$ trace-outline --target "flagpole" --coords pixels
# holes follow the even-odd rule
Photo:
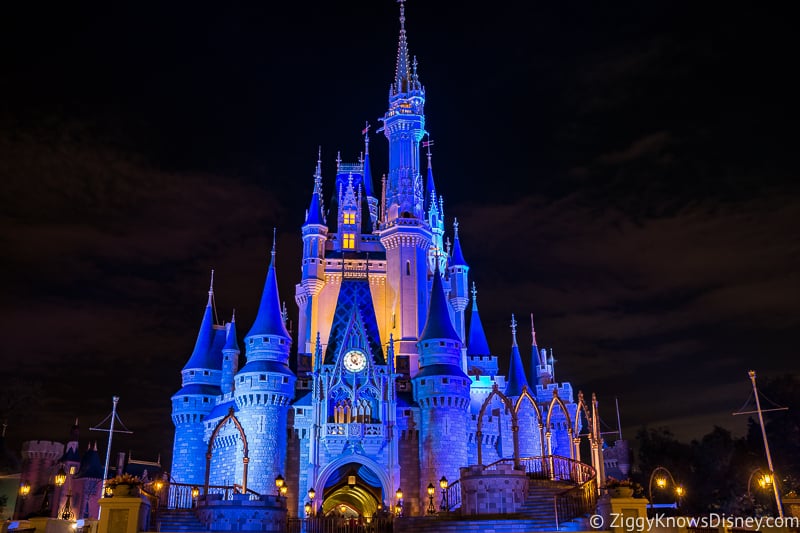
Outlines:
[[[774,470],[767,438],[758,392],[756,384],[756,372],[751,369],[748,373],[752,383],[759,421],[761,429],[767,459],[768,467],[772,476],[773,493],[775,498],[778,516],[782,518],[784,517],[781,500],[777,483],[777,478]]]
[[[111,418],[107,446],[104,470],[102,486],[101,497],[105,495],[106,482],[107,482],[112,441],[114,430],[114,424],[116,417],[116,410],[119,399],[119,396],[114,396],[113,399],[112,413]],[[98,511],[98,519],[100,518]]]

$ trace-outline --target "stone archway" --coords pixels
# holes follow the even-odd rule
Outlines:
[[[213,445],[218,434],[228,421],[232,421],[240,435],[243,445],[243,465],[242,492],[246,494],[247,488],[247,483],[249,456],[248,443],[244,430],[234,412],[234,408],[230,407],[228,414],[220,420],[214,429],[209,439],[206,456],[206,462],[204,488],[204,494],[208,494],[210,477],[211,463],[213,455]]]
[[[321,498],[322,508],[317,511],[326,514],[335,511],[334,507],[343,504],[350,510],[345,514],[360,514],[366,516],[374,515],[378,510],[378,506],[390,501],[392,493],[386,469],[369,457],[358,454],[348,454],[334,460],[321,469],[316,481],[317,491]],[[378,482],[378,486],[374,486],[356,482],[353,486],[347,484],[347,475],[361,468],[366,468],[369,474]]]

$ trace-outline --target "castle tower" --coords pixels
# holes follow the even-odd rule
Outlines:
[[[73,499],[75,510],[75,514],[77,518],[86,518],[98,516],[98,501],[100,497],[100,492],[102,488],[103,469],[97,449],[97,445],[95,441],[94,445],[89,445],[81,460],[79,468],[73,480]]]
[[[316,298],[325,285],[325,245],[328,234],[328,230],[323,212],[322,195],[321,151],[320,149],[314,176],[314,188],[305,221],[302,227],[303,250],[301,283],[296,286],[296,302],[299,308],[298,335],[298,353],[309,355],[312,351],[311,343],[312,333],[318,331],[317,318],[313,311]]]
[[[461,369],[462,345],[459,335],[453,327],[440,275],[438,269],[434,274],[428,315],[424,329],[417,344],[420,351],[420,371],[413,379],[414,399],[420,406],[420,467],[419,488],[421,501],[427,501],[426,488],[429,483],[436,484],[442,475],[452,482],[460,477],[459,468],[467,464],[468,455],[466,434],[470,401],[470,380]]]
[[[480,377],[481,375],[494,376],[498,374],[497,357],[492,356],[480,316],[477,303],[477,291],[474,281],[472,287],[472,304],[469,331],[469,338],[467,347],[468,369],[468,374]]]
[[[539,349],[537,343],[534,322],[532,312],[531,314],[531,327],[532,343],[531,366],[535,373],[532,377],[540,386],[547,387],[553,380],[553,362],[549,360],[545,349]]]
[[[231,320],[227,327],[225,344],[222,349],[223,359],[222,366],[221,391],[223,395],[228,395],[232,393],[234,389],[234,377],[238,369],[238,359],[240,354],[240,350],[238,344],[235,323],[235,309],[234,311]]]
[[[466,317],[465,310],[469,301],[469,284],[468,277],[469,267],[464,258],[460,243],[458,229],[459,225],[457,219],[453,222],[454,230],[454,242],[452,254],[448,271],[450,278],[451,287],[449,299],[454,312],[454,324],[462,342],[467,339],[466,332]],[[467,363],[467,351],[465,345],[462,349],[462,370],[466,373],[468,368]]]
[[[294,395],[295,376],[288,366],[291,339],[282,317],[275,270],[275,242],[257,315],[252,327],[244,339],[247,362],[236,375],[234,396],[238,411],[237,416],[244,430],[250,449],[247,485],[258,493],[267,494],[274,490],[274,478],[286,473],[287,425],[287,412]]]
[[[175,428],[173,451],[172,477],[179,483],[202,484],[204,480],[206,445],[204,438],[203,420],[211,411],[217,396],[221,393],[220,385],[222,377],[222,354],[220,349],[224,342],[225,327],[214,324],[213,309],[213,271],[207,301],[194,349],[191,356],[181,372],[182,380],[182,387],[172,398],[172,417]],[[218,330],[224,335],[218,336]]]
[[[396,365],[397,369],[408,367],[411,376],[415,375],[419,368],[416,344],[427,313],[426,299],[428,272],[428,254],[432,241],[432,234],[423,211],[423,191],[419,160],[419,144],[424,134],[425,119],[424,114],[425,92],[418,79],[416,62],[410,63],[405,26],[404,4],[400,1],[400,31],[395,78],[389,89],[389,108],[383,119],[383,131],[389,142],[389,170],[386,184],[383,223],[379,236],[386,252],[387,302],[391,305],[389,322],[390,330],[398,342],[395,357],[407,359],[408,364]]]

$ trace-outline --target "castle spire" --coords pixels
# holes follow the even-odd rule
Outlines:
[[[419,338],[419,341],[435,339],[451,339],[460,342],[460,338],[453,326],[446,296],[445,296],[440,273],[437,263],[434,273],[427,319],[423,330]]]
[[[365,195],[369,198],[375,198],[375,204],[377,207],[377,199],[374,194],[370,162],[369,153],[369,133],[368,133],[370,126],[368,122],[365,122],[365,127],[362,131],[364,138],[365,148],[363,162],[363,172],[364,176],[363,178]]]
[[[432,168],[432,156],[431,147],[434,143],[428,134],[428,141],[423,141],[422,145],[427,149],[427,177],[424,198],[424,207],[425,213],[428,213],[431,207],[431,203],[435,202],[436,192]]]
[[[479,315],[477,301],[477,291],[474,281],[472,287],[472,311],[470,323],[468,348],[467,355],[485,356],[491,353],[488,344],[485,332]]]
[[[454,240],[452,257],[451,262],[451,266],[468,266],[464,258],[462,253],[458,231],[459,223],[455,218],[453,223],[454,229]]]
[[[193,352],[183,370],[192,369],[219,368],[214,363],[210,348],[212,344],[214,333],[213,329],[214,323],[212,307],[212,302],[214,293],[213,288],[213,284],[214,270],[212,270],[210,286],[208,292],[208,298]]]
[[[226,341],[223,350],[225,351],[229,350],[239,352],[235,324],[235,309],[233,309],[231,320],[227,333]]]
[[[259,307],[256,318],[251,328],[246,337],[252,337],[258,335],[270,335],[290,339],[290,336],[286,328],[282,319],[280,302],[275,269],[276,245],[276,228],[273,231],[273,242],[271,254],[271,259]]]
[[[322,189],[321,182],[322,178],[321,171],[321,146],[318,149],[318,157],[314,177],[314,188],[305,223],[307,225],[324,225],[321,193],[322,195]]]
[[[396,68],[395,79],[395,87],[397,92],[406,92],[408,83],[411,78],[409,56],[407,39],[405,27],[405,10],[404,6],[405,0],[398,0],[400,7],[400,28]]]
[[[513,397],[517,397],[522,393],[523,387],[528,387],[528,383],[525,375],[521,357],[517,343],[516,334],[516,329],[517,323],[514,314],[512,314],[511,326],[512,334],[512,346],[509,364],[509,368],[507,380],[506,396]]]

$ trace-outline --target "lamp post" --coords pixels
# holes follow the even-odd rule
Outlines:
[[[429,504],[426,512],[430,515],[436,514],[436,510],[434,504],[434,499],[435,489],[432,483],[428,483],[427,492],[429,500]]]
[[[308,495],[310,502],[310,516],[313,516],[315,514],[314,499],[316,495],[316,493],[313,487],[311,487],[308,491]],[[308,511],[307,513],[307,517],[309,515]]]
[[[401,517],[403,514],[403,505],[402,501],[403,497],[403,492],[401,488],[398,488],[395,495],[396,497],[396,503],[395,512],[396,516]]]
[[[281,493],[281,488],[285,485],[285,481],[282,475],[279,474],[275,479],[276,492],[280,497]]]
[[[193,507],[197,507],[197,502],[200,492],[199,487],[195,486],[193,486],[191,490],[191,494],[193,505]]]
[[[307,502],[306,502],[304,506],[304,509],[306,518],[310,518],[312,515],[312,507],[311,503]]]
[[[448,481],[445,476],[441,476],[443,477],[439,481],[439,485],[441,489],[442,493],[442,498],[440,506],[440,510],[443,512],[448,512],[447,491],[448,485]]]
[[[753,480],[756,479],[759,486],[762,490],[771,489],[775,481],[773,473],[757,468],[752,470],[749,476],[747,484],[747,496],[749,500],[752,497],[751,488]],[[755,478],[756,474],[760,477]]]
[[[685,490],[683,486],[677,484],[674,478],[669,470],[662,466],[657,466],[651,473],[648,485],[648,490],[649,508],[653,509],[653,484],[655,483],[656,487],[661,490],[665,489],[670,483],[674,487],[674,491],[677,498],[677,505],[680,506],[682,497],[685,495]]]

